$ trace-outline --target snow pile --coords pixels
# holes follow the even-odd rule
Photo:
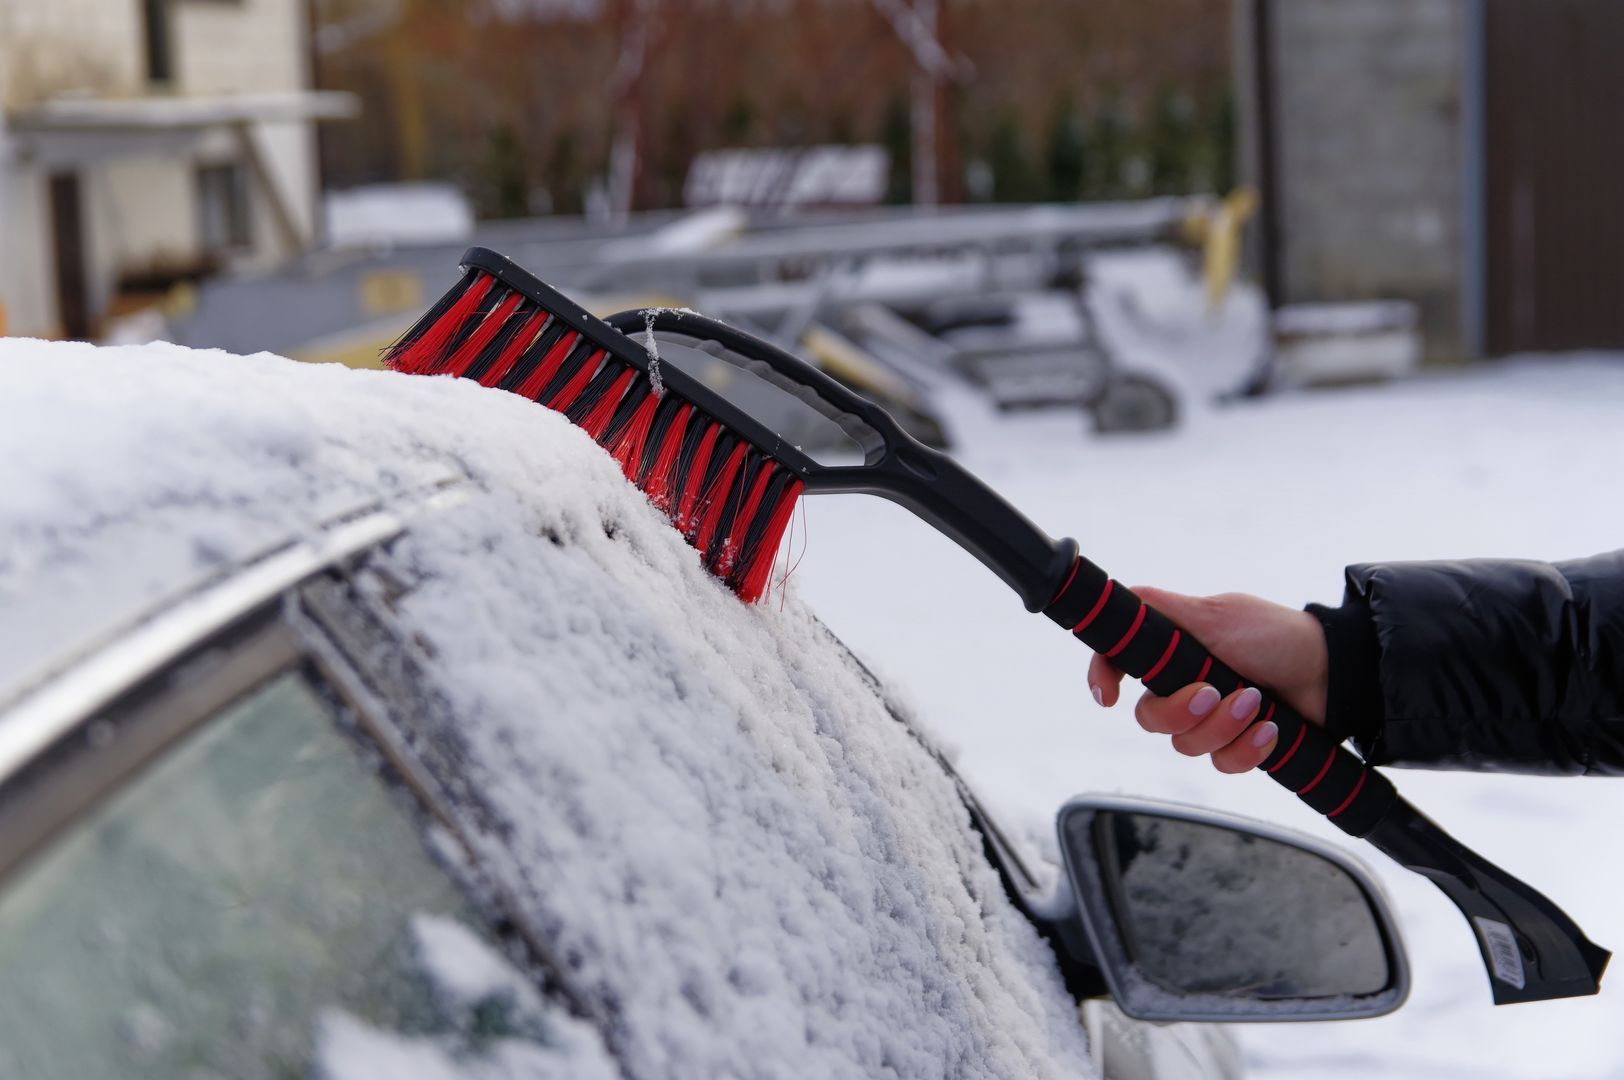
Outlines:
[[[1187,255],[1174,248],[1149,246],[1094,254],[1087,259],[1089,286],[1085,296],[1097,328],[1124,370],[1157,376],[1173,385],[1188,388],[1191,403],[1202,403],[1237,392],[1259,369],[1269,347],[1268,311],[1260,290],[1250,282],[1235,281],[1218,307],[1209,308],[1203,276]]]
[[[473,233],[475,221],[471,203],[455,185],[432,183],[373,184],[325,194],[324,203],[326,243],[335,248],[379,245],[450,243],[467,239]]]
[[[445,916],[419,915],[412,921],[418,963],[462,1037],[409,1036],[379,1030],[337,1008],[322,1016],[316,1042],[317,1073],[324,1080],[369,1080],[381,1076],[405,1080],[621,1080],[620,1071],[604,1049],[598,1031],[556,1006],[545,1003],[529,979],[464,924]],[[499,1026],[520,1037],[480,1037],[482,1029]]]
[[[412,488],[415,478],[452,463],[478,487],[462,506],[420,519],[389,556],[396,574],[419,584],[397,604],[408,630],[420,633],[470,751],[469,772],[501,819],[480,840],[496,878],[526,905],[627,1076],[1090,1076],[1086,1041],[1046,946],[1008,904],[948,780],[851,660],[798,600],[747,609],[702,571],[695,555],[583,434],[550,411],[467,383],[153,346],[112,350],[0,340],[0,453],[16,465],[0,499],[0,656],[25,640],[50,599],[68,595],[83,613],[99,590],[147,600],[274,539],[300,533],[338,504]],[[320,1035],[333,1075],[448,1076],[455,1063],[434,1047],[330,1014]],[[418,940],[447,993],[476,994],[501,982],[489,963],[446,961],[446,938],[430,924]],[[547,1076],[599,1067],[595,1060],[520,1061],[515,1050],[478,1076]]]

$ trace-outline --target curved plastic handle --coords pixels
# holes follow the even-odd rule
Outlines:
[[[1043,613],[1158,694],[1167,695],[1192,682],[1207,682],[1226,695],[1250,684],[1213,656],[1206,647],[1084,557],[1079,557],[1066,581]],[[1391,782],[1260,686],[1264,694],[1258,719],[1274,721],[1280,731],[1276,747],[1259,768],[1349,835],[1364,837],[1384,818],[1398,798]]]

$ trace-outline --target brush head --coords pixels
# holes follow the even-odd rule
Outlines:
[[[469,266],[461,279],[384,354],[387,367],[410,374],[458,376],[520,395],[563,414],[601,445],[699,553],[704,565],[749,603],[767,592],[774,558],[804,484],[798,475],[762,448],[668,386],[658,393],[647,375],[644,347],[600,322],[556,292],[517,274],[499,276],[483,266]]]

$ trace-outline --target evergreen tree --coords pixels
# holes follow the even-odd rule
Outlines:
[[[481,217],[510,218],[527,216],[530,211],[526,162],[520,143],[511,126],[503,125],[490,133],[480,184]]]
[[[577,140],[573,131],[566,130],[559,133],[554,139],[547,167],[547,181],[553,214],[576,214],[582,212],[582,180],[578,173],[577,155]]]
[[[1006,203],[1034,201],[1043,197],[1042,186],[1030,162],[1014,113],[1007,110],[1000,114],[989,139],[987,162],[992,172],[994,201]]]
[[[1150,187],[1156,194],[1182,194],[1190,190],[1198,140],[1194,122],[1194,110],[1186,95],[1165,84],[1157,92],[1153,107],[1147,149]]]
[[[1071,201],[1081,197],[1085,159],[1084,133],[1071,94],[1065,93],[1058,98],[1051,127],[1047,159],[1047,198],[1056,201]]]
[[[906,100],[900,96],[893,96],[887,106],[882,120],[880,141],[889,154],[889,173],[885,202],[896,205],[906,204],[912,201],[912,126],[910,109]]]
[[[741,96],[736,98],[729,107],[724,117],[722,127],[722,143],[724,147],[740,147],[748,145],[756,124],[756,111],[753,102],[747,97]]]
[[[1086,176],[1085,190],[1090,196],[1104,198],[1119,197],[1123,192],[1129,154],[1129,125],[1120,101],[1114,92],[1107,95],[1099,107],[1094,120],[1092,135],[1089,142],[1092,151]]]
[[[1231,191],[1237,183],[1236,162],[1236,122],[1234,98],[1230,89],[1225,87],[1215,103],[1210,123],[1211,155],[1210,188],[1221,195]]]

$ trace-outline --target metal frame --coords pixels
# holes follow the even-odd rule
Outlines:
[[[1065,868],[1065,883],[1059,891],[1070,895],[1049,901],[1053,917],[1075,911],[1112,997],[1125,1014],[1144,1020],[1218,1022],[1326,1021],[1365,1018],[1390,1013],[1403,1005],[1410,990],[1410,972],[1407,957],[1388,897],[1372,873],[1347,853],[1328,843],[1269,823],[1182,804],[1121,796],[1079,796],[1066,802],[1056,815],[1056,828]],[[1354,999],[1357,1004],[1312,1005],[1312,999],[1292,999],[1289,1009],[1258,1001],[1256,1014],[1201,1007],[1199,997],[1191,997],[1189,1010],[1165,1011],[1134,1001],[1134,989],[1121,977],[1130,964],[1112,912],[1096,909],[1096,899],[1104,893],[1098,877],[1082,878],[1093,868],[1080,866],[1071,859],[1066,835],[1072,818],[1086,814],[1090,820],[1101,811],[1147,814],[1237,831],[1281,843],[1326,859],[1347,872],[1361,888],[1374,911],[1387,948],[1390,982],[1380,993]],[[1332,998],[1332,1003],[1345,1003],[1348,998]]]
[[[230,705],[276,677],[297,670],[301,655],[294,637],[276,617],[274,603],[258,601],[235,613],[232,626],[206,630],[161,670],[139,672],[102,706],[78,716],[46,750],[30,758],[0,783],[0,890],[10,876],[84,815],[115,794],[146,767]]]
[[[404,521],[394,513],[378,509],[336,525],[318,538],[293,542],[240,569],[231,576],[157,612],[101,650],[65,668],[5,707],[4,723],[0,723],[0,788],[4,787],[17,772],[132,687],[167,667],[203,640],[223,630],[303,580],[338,561],[396,536],[404,529]]]

